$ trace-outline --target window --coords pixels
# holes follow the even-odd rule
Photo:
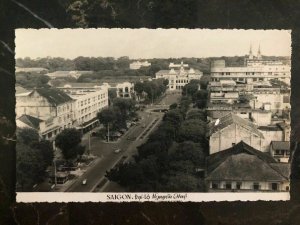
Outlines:
[[[271,190],[273,191],[277,191],[278,189],[278,183],[271,183]]]
[[[253,190],[259,190],[260,188],[260,187],[259,183],[253,183]]]
[[[237,182],[236,185],[236,189],[239,189],[237,190],[241,189],[242,183],[241,182]]]
[[[289,189],[289,186],[286,186],[286,191],[289,191],[290,187]]]
[[[217,182],[212,182],[212,189],[218,189],[219,187],[219,183]]]
[[[232,185],[231,182],[226,182],[225,187],[227,189],[232,189]]]

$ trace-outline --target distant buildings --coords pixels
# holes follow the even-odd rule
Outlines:
[[[147,61],[135,61],[131,63],[130,63],[129,67],[131,68],[129,69],[135,70],[140,69],[142,67],[147,67],[152,66],[150,65],[152,64]]]
[[[85,74],[91,74],[94,72],[92,71],[54,71],[56,72],[47,73],[46,75],[50,77],[50,79],[54,79],[65,78],[71,77],[77,79],[82,75]]]
[[[259,49],[258,53],[255,58],[252,53],[252,49],[250,47],[249,57],[245,59],[245,65],[238,67],[227,67],[224,60],[219,60],[213,63],[211,67],[211,81],[229,80],[233,80],[240,83],[245,83],[249,84],[255,82],[267,81],[272,79],[285,82],[285,83],[290,84],[291,73],[291,69],[290,65],[284,63],[278,60],[263,60]]]
[[[210,122],[208,126],[209,154],[206,164],[207,165],[206,176],[208,191],[289,191],[289,166],[290,144],[289,140],[291,131],[290,124],[290,65],[278,60],[264,60],[259,49],[257,56],[253,56],[251,47],[249,55],[245,60],[245,65],[240,67],[226,67],[224,60],[218,60],[212,63],[211,72],[211,80],[208,85],[209,102],[207,106],[207,115]]]
[[[49,70],[45,68],[35,67],[16,67],[15,70],[16,73],[20,72],[31,73],[29,72],[42,73],[47,73],[48,71]]]
[[[182,90],[182,88],[192,80],[200,80],[203,74],[202,72],[198,70],[194,70],[193,68],[188,69],[188,64],[183,64],[183,62],[180,63],[182,64],[176,64],[172,63],[171,62],[169,66],[170,70],[161,70],[157,72],[155,78],[157,79],[164,78],[162,79],[167,79],[169,82],[168,86],[168,90]]]

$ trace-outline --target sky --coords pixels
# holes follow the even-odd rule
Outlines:
[[[15,42],[16,46],[16,58],[23,57],[29,57],[34,59],[40,57],[60,57],[73,59],[79,56],[96,57],[115,57],[128,56],[132,59],[169,58],[194,57],[199,58],[225,56],[243,56],[249,53],[250,44],[255,55],[260,44],[262,55],[275,56],[291,56],[291,30],[226,30],[218,29],[214,30],[204,29],[102,29],[17,29]]]

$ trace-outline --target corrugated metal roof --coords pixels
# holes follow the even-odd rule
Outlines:
[[[60,90],[53,88],[40,88],[35,90],[37,93],[46,98],[49,102],[51,104],[56,106],[57,105],[72,101],[74,101],[71,97],[64,92]]]

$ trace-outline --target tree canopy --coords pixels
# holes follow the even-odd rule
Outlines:
[[[80,155],[82,151],[82,148],[80,147],[81,139],[81,135],[80,131],[79,131],[74,128],[69,128],[65,129],[60,133],[56,136],[55,142],[56,148],[57,146],[61,150],[64,157],[67,160],[73,159]]]

